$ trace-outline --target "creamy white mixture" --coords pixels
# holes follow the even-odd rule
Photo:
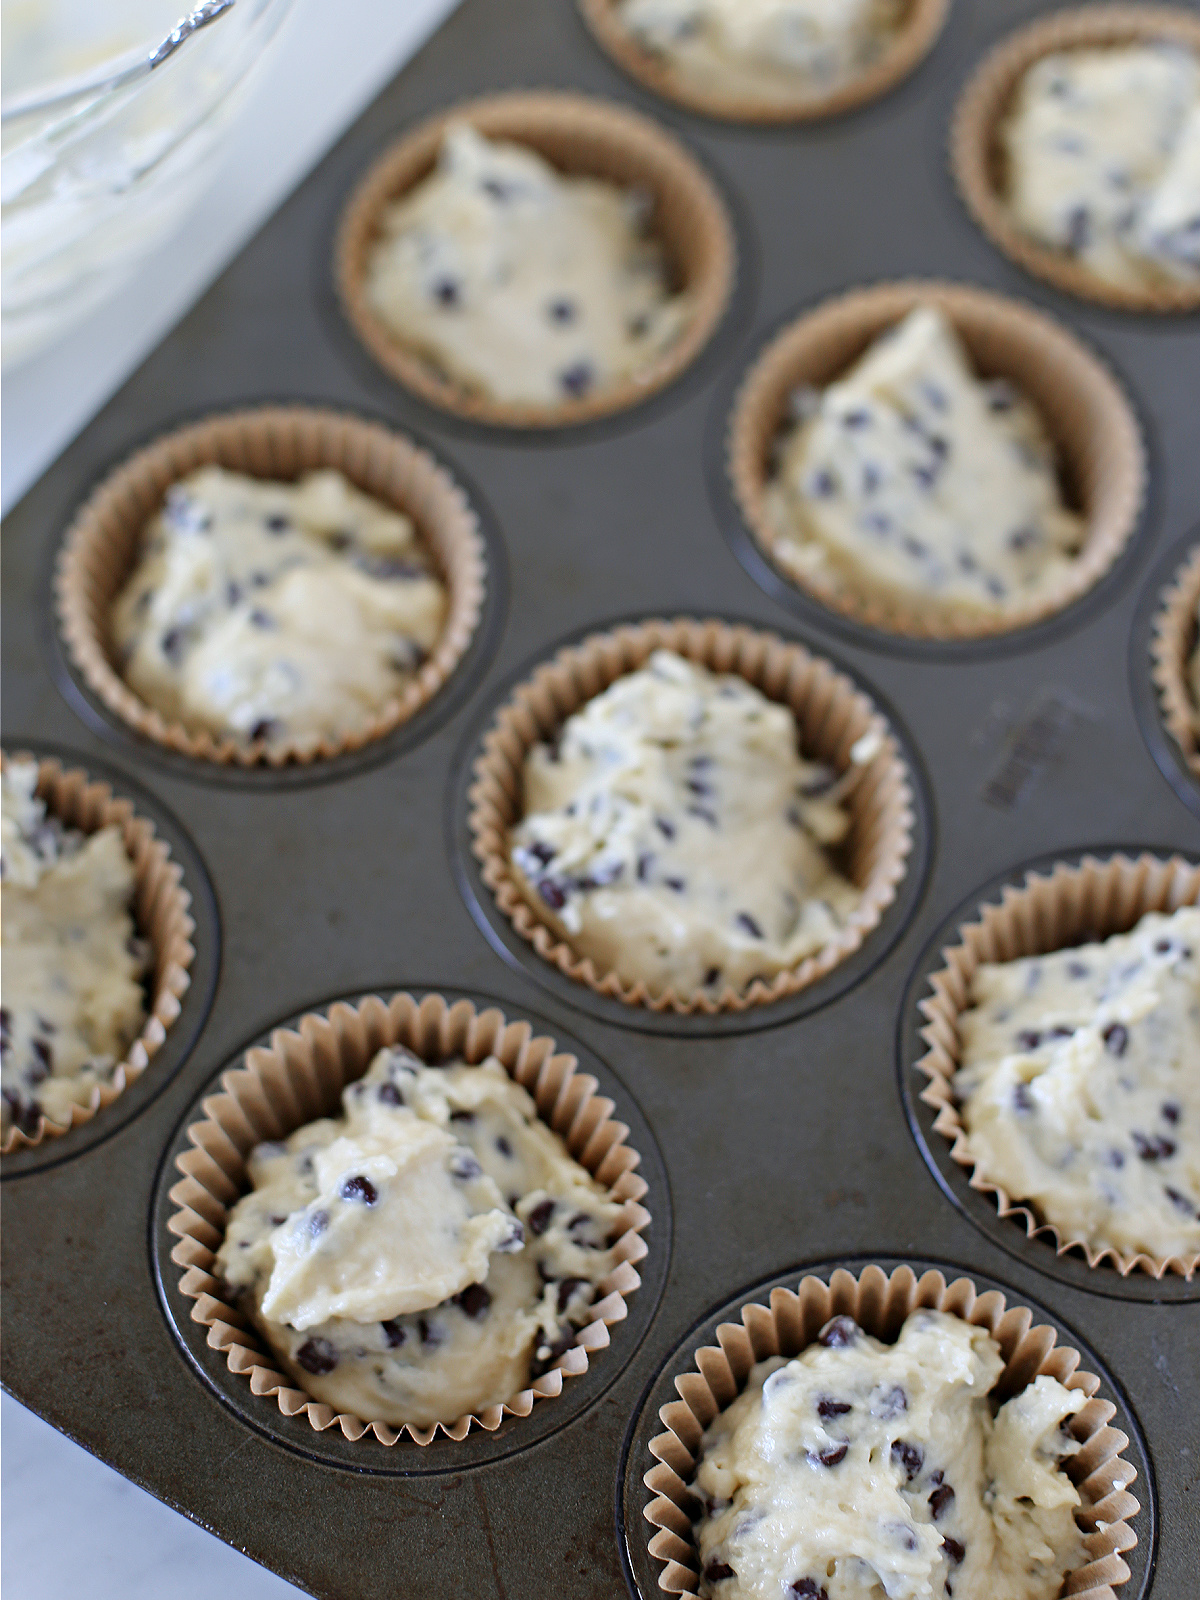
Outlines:
[[[971,1008],[960,1017],[961,1065],[954,1080],[970,1151],[982,1176],[1003,1186],[1011,1199],[1032,1201],[1040,1214],[1069,1238],[1082,1238],[1094,1247],[1188,1257],[1200,1250],[1200,908],[1186,907],[1170,916],[1149,913],[1132,932],[1093,944],[1007,963],[981,965],[971,983]]]
[[[850,826],[833,771],[801,758],[794,716],[737,675],[717,675],[667,650],[658,650],[641,670],[623,676],[567,720],[557,741],[532,748],[524,772],[524,818],[511,835],[511,859],[530,903],[581,955],[590,956],[600,974],[614,969],[627,983],[644,982],[652,994],[716,995],[793,966],[832,940],[860,899],[859,891],[837,871],[825,849],[843,842]]]
[[[773,551],[780,564],[799,577],[833,577],[863,591],[959,614],[1000,614],[1031,601],[1063,579],[1082,541],[1083,520],[1063,505],[1051,442],[1034,407],[1004,380],[980,381],[948,319],[935,307],[919,307],[867,351],[845,376],[822,391],[799,390],[792,399],[797,420],[780,441],[777,472],[767,490],[767,512],[776,535]]]
[[[1200,282],[1200,61],[1179,46],[1153,45],[1074,50],[1046,56],[1028,69],[1003,129],[1009,207],[1021,228],[1044,245],[1068,253],[1098,277],[1124,288]]]
[[[5,1134],[14,1125],[32,1137],[42,1115],[57,1126],[70,1126],[72,1104],[88,1105],[97,1085],[109,1081],[145,1021],[145,994],[140,980],[150,967],[150,951],[136,935],[130,911],[136,872],[115,824],[88,835],[62,826],[36,795],[38,763],[13,760],[7,764],[0,781],[3,899],[3,1006],[0,1010],[0,1126]]]
[[[907,0],[622,0],[618,13],[624,26],[643,49],[663,59],[681,79],[710,94],[770,102],[826,92],[859,74],[882,54],[908,13]]]
[[[367,261],[366,290],[369,303],[389,329],[451,379],[498,401],[555,405],[602,392],[648,368],[676,340],[690,313],[686,295],[673,294],[664,253],[650,231],[652,205],[645,194],[592,178],[562,176],[533,150],[515,144],[489,141],[466,124],[448,129],[435,173],[381,214],[381,236]]]
[[[284,1144],[260,1144],[248,1159],[253,1189],[234,1206],[216,1264],[284,1364],[308,1393],[344,1412],[397,1425],[441,1423],[510,1399],[561,1356],[588,1318],[595,1287],[617,1264],[608,1240],[621,1211],[539,1117],[534,1102],[497,1061],[430,1067],[400,1045],[378,1052],[365,1077],[345,1089],[342,1116],[301,1126]]]
[[[441,633],[447,600],[409,518],[361,493],[337,471],[313,471],[294,483],[252,478],[217,467],[202,467],[170,488],[161,512],[148,524],[138,565],[113,606],[112,635],[122,676],[143,700],[194,732],[202,730],[268,746],[308,745],[354,732],[366,725],[409,684]]]
[[[1059,1463],[1080,1448],[1067,1426],[1087,1397],[1044,1375],[999,1407],[994,1419],[987,1398],[1005,1364],[989,1332],[937,1311],[919,1310],[909,1315],[895,1344],[885,1346],[843,1315],[828,1322],[815,1343],[790,1362],[775,1356],[753,1367],[746,1389],[708,1428],[694,1485],[706,1508],[695,1530],[703,1566],[700,1595],[718,1600],[1003,1600],[1055,1600],[1065,1573],[1087,1559],[1073,1514],[1081,1498]]]

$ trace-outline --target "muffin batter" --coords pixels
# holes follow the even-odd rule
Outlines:
[[[1200,282],[1200,64],[1191,53],[1177,46],[1150,44],[1118,48],[1073,50],[1045,56],[1027,71],[1002,134],[1007,161],[1008,203],[1019,226],[1040,243],[1073,256],[1094,275],[1119,287],[1133,289]]]
[[[799,577],[822,576],[914,605],[966,615],[1000,615],[1037,598],[1064,578],[1084,536],[1082,519],[1064,506],[1056,477],[1053,447],[1034,408],[1006,382],[976,379],[954,330],[939,309],[924,305],[874,343],[845,376],[822,391],[801,390],[793,397],[797,420],[780,442],[778,472],[767,490],[767,513],[777,536],[772,550],[779,563]]]
[[[5,1137],[14,1125],[32,1138],[42,1117],[61,1127],[70,1125],[72,1104],[88,1106],[98,1085],[109,1081],[145,1022],[145,996],[140,980],[150,967],[148,948],[136,936],[130,911],[136,875],[117,825],[86,835],[47,816],[45,804],[36,797],[37,762],[9,761],[0,780],[2,806],[3,950],[4,1005],[0,1010],[0,1127]]]
[[[139,562],[112,609],[112,635],[123,677],[144,701],[189,729],[267,745],[308,746],[362,729],[407,687],[441,633],[446,607],[444,591],[407,517],[361,493],[337,471],[313,471],[295,483],[261,480],[208,465],[172,486],[161,511],[149,524]]]
[[[587,1321],[596,1286],[617,1264],[608,1240],[621,1212],[538,1115],[534,1102],[497,1061],[429,1067],[401,1045],[379,1051],[364,1078],[344,1089],[342,1118],[309,1123],[282,1144],[259,1145],[247,1163],[253,1189],[232,1210],[216,1265],[288,1370],[312,1397],[367,1420],[428,1425],[506,1402],[560,1357]]]
[[[906,16],[906,0],[623,0],[618,12],[625,27],[642,48],[664,60],[682,80],[711,95],[767,102],[825,93],[861,73],[881,55]]]
[[[390,330],[452,380],[501,402],[555,405],[600,393],[646,369],[676,340],[688,316],[687,296],[672,294],[664,253],[649,233],[647,196],[593,178],[562,177],[534,151],[514,144],[489,141],[465,123],[447,129],[436,171],[412,192],[384,209],[381,235],[367,263],[366,290],[370,305]]]
[[[525,818],[511,835],[512,862],[532,906],[602,973],[614,969],[626,983],[644,982],[651,994],[719,994],[794,966],[833,939],[859,901],[859,891],[836,870],[824,848],[843,842],[850,826],[833,771],[800,758],[794,716],[736,675],[717,675],[667,650],[658,650],[644,668],[619,679],[567,720],[556,743],[534,746],[524,770]]]
[[[1064,1575],[1087,1558],[1072,1515],[1081,1498],[1058,1464],[1079,1449],[1066,1424],[1087,1398],[1044,1374],[1000,1407],[994,1422],[987,1397],[1005,1364],[988,1331],[941,1312],[920,1309],[908,1316],[895,1345],[884,1345],[843,1315],[829,1321],[814,1344],[788,1363],[776,1356],[754,1366],[745,1390],[708,1429],[694,1485],[706,1508],[695,1530],[703,1567],[700,1594],[718,1600],[1032,1600],[1054,1600]]]
[[[1186,906],[1169,917],[1150,913],[1131,932],[1094,944],[977,969],[971,988],[972,1008],[961,1016],[962,1064],[953,1081],[979,1175],[1002,1186],[1012,1199],[1033,1201],[1040,1215],[1069,1239],[1081,1238],[1094,1248],[1162,1257],[1200,1252],[1200,909]]]

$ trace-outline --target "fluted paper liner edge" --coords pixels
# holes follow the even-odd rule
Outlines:
[[[189,970],[196,954],[191,939],[196,925],[189,913],[192,895],[183,886],[183,872],[164,840],[157,838],[153,821],[137,814],[131,801],[115,796],[107,782],[91,781],[82,769],[64,769],[56,758],[38,760],[37,795],[60,821],[89,835],[111,824],[120,828],[125,848],[136,870],[132,910],[137,935],[148,940],[154,952],[153,994],[142,1029],[108,1082],[94,1085],[88,1104],[72,1104],[70,1124],[60,1125],[42,1115],[32,1136],[11,1125],[0,1150],[4,1154],[31,1147],[89,1122],[140,1077],[165,1040],[166,1032],[180,1014],[181,1000],[190,984]],[[16,751],[11,757],[0,756],[0,766],[14,759],[35,759]]]
[[[1017,30],[985,56],[962,93],[950,129],[950,161],[954,179],[969,212],[993,244],[1030,273],[1071,294],[1121,310],[1170,314],[1200,309],[1200,284],[1135,287],[1111,284],[1064,253],[1042,244],[1019,228],[1003,197],[1003,158],[999,133],[1023,74],[1040,58],[1057,50],[1169,40],[1188,46],[1200,55],[1200,16],[1173,7],[1106,5],[1064,10]]]
[[[814,1342],[822,1326],[834,1315],[849,1315],[871,1336],[894,1342],[907,1315],[919,1308],[940,1310],[990,1331],[1007,1363],[992,1392],[1007,1399],[1044,1373],[1089,1397],[1069,1423],[1082,1448],[1064,1464],[1084,1503],[1075,1516],[1084,1534],[1089,1561],[1066,1577],[1063,1594],[1106,1600],[1131,1574],[1121,1555],[1139,1542],[1130,1521],[1142,1508],[1129,1490],[1137,1471],[1123,1456],[1129,1436],[1109,1425],[1117,1407],[1097,1395],[1101,1379],[1081,1369],[1079,1352],[1058,1343],[1055,1329],[1035,1323],[1031,1309],[1006,1305],[1005,1295],[993,1289],[980,1294],[969,1277],[949,1282],[935,1269],[918,1276],[905,1264],[888,1274],[872,1263],[857,1278],[844,1268],[833,1271],[828,1282],[806,1275],[795,1290],[774,1288],[766,1305],[750,1301],[741,1308],[741,1320],[719,1325],[716,1344],[694,1352],[694,1368],[674,1381],[680,1399],[663,1405],[658,1414],[666,1430],[648,1446],[657,1463],[642,1479],[655,1498],[643,1509],[645,1520],[658,1530],[649,1540],[649,1553],[663,1564],[658,1587],[667,1594],[697,1594],[700,1574],[691,1525],[699,1505],[689,1486],[699,1458],[703,1432],[743,1389],[753,1364],[776,1354],[792,1358]]]
[[[609,102],[567,92],[535,91],[502,94],[464,102],[426,121],[391,145],[368,169],[351,194],[339,226],[335,250],[335,278],[343,309],[357,337],[384,370],[428,403],[474,421],[505,427],[546,428],[584,423],[625,409],[667,386],[690,365],[713,336],[731,296],[737,271],[736,244],[724,205],[710,179],[679,141],[641,114]],[[589,396],[554,404],[504,402],[446,377],[390,330],[368,303],[365,268],[383,207],[410,190],[433,169],[446,126],[464,120],[484,135],[528,145],[563,173],[601,177],[627,188],[644,187],[656,198],[652,224],[692,306],[680,338],[645,368]]]
[[[1200,901],[1200,868],[1177,856],[1163,858],[1146,853],[1134,859],[1118,854],[1104,860],[1087,855],[1079,866],[1057,865],[1047,874],[1030,872],[1019,887],[1006,886],[998,903],[982,904],[977,918],[959,928],[955,942],[941,951],[942,966],[929,977],[932,994],[918,1002],[925,1024],[920,1034],[928,1049],[915,1066],[929,1081],[919,1098],[938,1113],[932,1128],[949,1143],[953,1160],[970,1173],[970,1187],[993,1198],[1000,1216],[1024,1224],[1028,1236],[1052,1239],[1058,1256],[1075,1248],[1083,1251],[1090,1268],[1111,1265],[1124,1277],[1137,1268],[1160,1279],[1168,1270],[1190,1279],[1200,1265],[1200,1255],[1162,1257],[1098,1247],[1042,1218],[1027,1199],[1011,1197],[977,1165],[967,1146],[967,1134],[953,1092],[953,1078],[959,1063],[959,1017],[968,1006],[972,977],[982,962],[1006,961],[1065,948],[1082,938],[1099,939],[1128,930],[1147,912],[1168,912]]]
[[[493,1432],[507,1415],[528,1417],[535,1402],[557,1398],[567,1380],[587,1372],[591,1356],[610,1344],[609,1328],[626,1317],[626,1301],[642,1284],[636,1265],[648,1252],[641,1234],[652,1218],[640,1203],[648,1187],[636,1170],[641,1157],[625,1143],[629,1127],[611,1117],[615,1107],[571,1054],[557,1051],[553,1038],[534,1035],[529,1022],[509,1021],[499,1009],[478,1010],[467,999],[451,1004],[438,994],[419,1001],[401,992],[386,1003],[373,995],[355,1006],[337,1002],[326,1015],[308,1014],[295,1029],[276,1029],[268,1047],[247,1050],[243,1064],[223,1074],[220,1091],[202,1101],[203,1116],[186,1130],[191,1148],[175,1159],[181,1178],[169,1191],[176,1208],[166,1226],[178,1239],[170,1258],[181,1271],[178,1287],[192,1303],[191,1318],[206,1327],[209,1347],[225,1353],[229,1372],[246,1377],[252,1394],[276,1401],[281,1415],[304,1413],[316,1432],[336,1425],[352,1443],[369,1434],[388,1447],[406,1436],[423,1447],[441,1433],[461,1441],[474,1425]],[[599,1283],[592,1318],[553,1367],[506,1403],[467,1414],[448,1424],[394,1426],[341,1412],[308,1396],[276,1363],[248,1316],[229,1301],[214,1266],[230,1208],[246,1188],[245,1157],[259,1141],[280,1139],[315,1118],[336,1113],[342,1088],[362,1075],[379,1049],[399,1043],[431,1062],[458,1055],[475,1065],[493,1054],[534,1099],[542,1119],[562,1137],[569,1151],[622,1205],[614,1271]]]
[[[361,748],[405,723],[438,692],[464,656],[479,624],[487,579],[485,550],[477,518],[461,488],[429,453],[381,425],[325,409],[290,406],[247,409],[210,417],[162,436],[112,471],[79,510],[65,538],[56,566],[55,595],[59,628],[69,656],[91,690],[112,713],[147,739],[185,755],[229,765],[308,763]],[[135,694],[116,669],[109,644],[111,607],[134,567],[145,525],[159,509],[170,486],[201,466],[212,464],[260,478],[290,480],[315,469],[338,469],[362,491],[410,516],[447,592],[447,615],[440,638],[410,683],[366,725],[340,737],[326,736],[314,744],[242,742],[227,734],[193,731],[166,716]]]
[[[951,0],[911,0],[908,14],[879,58],[858,73],[829,90],[769,100],[732,93],[725,95],[710,92],[641,46],[620,21],[617,0],[579,0],[582,13],[594,37],[611,58],[631,76],[661,96],[691,110],[716,118],[742,122],[775,123],[815,120],[847,112],[888,93],[913,72],[931,50],[943,28]]]
[[[793,994],[826,975],[856,950],[879,923],[907,869],[915,823],[911,778],[895,737],[869,697],[827,661],[771,633],[712,620],[651,619],[592,635],[541,665],[499,709],[474,766],[468,806],[472,848],[484,882],[519,935],[558,970],[602,995],[661,1012],[704,1014],[743,1010]],[[855,742],[872,733],[881,741],[847,800],[853,822],[847,844],[850,878],[862,891],[862,899],[834,941],[773,979],[755,979],[743,993],[727,988],[719,997],[651,995],[643,983],[628,984],[614,972],[597,972],[591,958],[580,956],[527,900],[510,862],[509,831],[522,817],[523,764],[533,745],[549,736],[570,715],[620,677],[638,669],[658,647],[671,650],[718,673],[738,673],[769,697],[788,706],[796,717],[804,755],[846,772]]]
[[[1194,777],[1200,781],[1200,706],[1193,700],[1186,673],[1192,656],[1200,646],[1197,623],[1197,609],[1200,604],[1200,545],[1196,546],[1163,594],[1161,606],[1155,620],[1151,647],[1152,673],[1166,730],[1175,741]]]
[[[1022,629],[1064,609],[1092,589],[1117,560],[1136,528],[1146,489],[1145,451],[1138,424],[1118,383],[1098,358],[1063,327],[1027,304],[970,286],[935,280],[907,280],[837,294],[790,324],[767,345],[750,368],[737,395],[728,427],[727,467],[734,496],[754,541],[787,580],[832,610],[867,626],[917,638],[969,640]],[[800,384],[824,387],[844,374],[874,340],[920,305],[938,306],[956,329],[980,377],[1007,377],[1035,404],[1057,449],[1061,471],[1086,522],[1084,544],[1063,580],[1023,605],[995,615],[976,615],[934,602],[920,604],[884,588],[873,590],[835,572],[797,571],[785,561],[767,503],[773,448],[787,420],[788,395]]]

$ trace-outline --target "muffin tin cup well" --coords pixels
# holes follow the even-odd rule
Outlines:
[[[1057,323],[1031,307],[981,289],[933,280],[914,280],[859,289],[830,299],[786,327],[767,346],[749,370],[735,400],[727,437],[727,467],[736,504],[759,548],[786,579],[835,612],[855,623],[920,640],[963,640],[989,638],[1029,626],[1059,612],[1091,590],[1120,556],[1137,526],[1146,491],[1145,449],[1138,424],[1121,388],[1100,360]],[[774,452],[787,421],[790,394],[799,386],[824,387],[837,380],[877,338],[920,305],[937,306],[954,326],[980,377],[1008,379],[1036,405],[1057,448],[1065,491],[1086,520],[1085,542],[1066,579],[1036,599],[996,617],[964,616],[948,607],[916,606],[899,594],[855,586],[850,579],[815,571],[797,572],[783,560],[766,500]]]
[[[507,1416],[528,1417],[536,1402],[558,1398],[568,1380],[587,1373],[591,1358],[609,1344],[608,1328],[626,1317],[626,1300],[642,1286],[637,1266],[648,1251],[641,1235],[652,1219],[640,1202],[648,1187],[636,1171],[641,1157],[625,1143],[629,1128],[611,1118],[614,1102],[597,1092],[597,1079],[577,1069],[577,1060],[523,1022],[508,1022],[499,1009],[478,1010],[471,1002],[427,994],[420,1002],[403,992],[387,1002],[371,996],[355,1006],[337,1002],[326,1015],[306,1014],[295,1029],[277,1029],[268,1048],[249,1049],[242,1065],[222,1075],[222,1092],[203,1100],[204,1117],[186,1130],[192,1148],[175,1158],[180,1178],[168,1192],[175,1209],[166,1226],[179,1242],[170,1250],[182,1295],[192,1302],[191,1318],[206,1328],[208,1346],[225,1353],[229,1373],[245,1377],[251,1391],[288,1418],[303,1413],[316,1433],[336,1425],[350,1443],[371,1437],[388,1447],[404,1438],[425,1447],[440,1434],[461,1442],[474,1426],[493,1433]],[[494,1405],[446,1424],[394,1426],[341,1412],[308,1396],[268,1351],[249,1317],[233,1304],[214,1267],[229,1211],[246,1187],[245,1157],[261,1141],[281,1139],[315,1118],[336,1114],[342,1089],[364,1074],[377,1050],[398,1042],[431,1063],[459,1057],[474,1065],[493,1055],[534,1098],[542,1118],[561,1136],[570,1152],[623,1206],[614,1247],[619,1264],[598,1286],[591,1319],[552,1368],[503,1405]]]
[[[866,1332],[884,1342],[894,1342],[907,1315],[919,1308],[939,1310],[986,1329],[998,1343],[1006,1364],[993,1392],[1003,1400],[1019,1393],[1043,1373],[1089,1397],[1070,1425],[1082,1448],[1064,1465],[1083,1502],[1075,1517],[1085,1534],[1088,1562],[1068,1576],[1065,1587],[1072,1596],[1109,1597],[1130,1578],[1122,1553],[1135,1549],[1139,1536],[1131,1524],[1142,1508],[1129,1489],[1138,1471],[1123,1454],[1131,1440],[1110,1423],[1118,1408],[1097,1395],[1102,1379],[1080,1368],[1080,1352],[1057,1343],[1057,1329],[1037,1322],[1032,1309],[1006,1305],[1006,1296],[995,1289],[980,1293],[969,1277],[948,1282],[938,1269],[917,1274],[907,1263],[888,1272],[870,1263],[857,1276],[844,1268],[834,1269],[828,1280],[805,1275],[796,1291],[776,1286],[765,1303],[750,1301],[740,1307],[740,1321],[719,1324],[715,1343],[693,1351],[692,1369],[674,1379],[679,1399],[662,1405],[658,1415],[666,1431],[648,1444],[657,1463],[642,1480],[654,1498],[643,1509],[644,1520],[658,1530],[649,1540],[649,1553],[660,1565],[658,1587],[668,1594],[697,1594],[701,1575],[692,1527],[700,1505],[690,1487],[701,1453],[704,1430],[743,1391],[752,1365],[777,1354],[792,1359],[814,1342],[825,1323],[839,1314],[852,1317]]]
[[[135,870],[133,913],[137,933],[148,940],[153,950],[153,967],[149,977],[147,1014],[144,1026],[108,1082],[93,1086],[88,1103],[72,1105],[70,1124],[60,1125],[41,1115],[33,1129],[10,1126],[0,1146],[3,1155],[32,1148],[90,1122],[142,1075],[165,1041],[167,1031],[179,1016],[196,953],[191,941],[196,926],[189,910],[192,896],[183,885],[183,871],[150,820],[136,813],[130,801],[116,797],[107,782],[91,781],[82,769],[64,769],[56,758],[42,758],[38,763],[37,795],[45,802],[48,814],[88,835],[108,826],[117,826]]]
[[[107,710],[138,734],[169,751],[228,767],[307,765],[360,749],[406,723],[437,694],[467,653],[481,619],[488,577],[484,543],[475,512],[447,472],[424,450],[378,424],[336,412],[297,406],[255,408],[212,417],[165,435],[127,460],[103,481],[76,515],[58,556],[54,584],[58,626],[68,656],[88,688]],[[314,744],[267,746],[262,739],[246,744],[228,735],[193,730],[167,718],[135,694],[120,676],[110,639],[110,616],[115,599],[133,571],[143,530],[173,484],[199,467],[212,464],[264,479],[292,480],[313,469],[337,469],[365,493],[410,515],[447,591],[447,615],[440,639],[411,682],[365,726],[341,737],[329,736]]]
[[[461,418],[504,428],[555,428],[589,422],[624,410],[666,387],[687,369],[714,336],[733,294],[738,266],[734,230],[714,185],[682,145],[647,118],[625,108],[576,94],[543,91],[510,93],[465,102],[425,122],[386,151],[366,172],[351,196],[339,226],[335,248],[335,279],[345,315],[368,352],[385,371],[426,402]],[[644,369],[592,395],[552,405],[502,402],[448,378],[399,339],[371,308],[366,292],[366,268],[384,207],[411,190],[433,171],[447,125],[465,121],[486,137],[527,145],[565,175],[597,178],[653,196],[650,224],[661,243],[678,284],[691,300],[691,313],[678,340]]]
[[[795,994],[825,976],[862,946],[895,898],[913,848],[914,807],[911,777],[894,735],[868,697],[826,661],[773,634],[717,621],[680,618],[625,625],[563,649],[516,689],[497,714],[474,765],[468,800],[472,852],[500,910],[545,961],[597,994],[658,1013],[704,1016],[741,1012]],[[877,743],[846,800],[853,821],[847,843],[847,875],[862,891],[862,900],[837,938],[796,967],[754,982],[743,993],[727,988],[717,997],[650,993],[642,983],[630,984],[613,971],[598,972],[590,957],[580,956],[526,897],[511,864],[508,833],[521,820],[524,761],[535,744],[549,738],[567,718],[619,678],[639,669],[660,647],[671,650],[718,673],[738,673],[768,697],[790,707],[797,721],[803,753],[843,774],[853,765],[852,748],[868,736]]]
[[[619,0],[579,0],[581,11],[595,39],[620,67],[649,89],[687,109],[724,120],[755,123],[783,123],[807,121],[838,115],[885,95],[914,71],[933,47],[946,20],[950,0],[911,0],[904,20],[878,58],[854,76],[825,90],[767,98],[744,95],[736,91],[722,94],[697,81],[666,59],[643,48],[621,22]]]
[[[928,980],[933,993],[918,1004],[927,1024],[919,1032],[928,1049],[915,1065],[928,1081],[919,1098],[937,1113],[932,1130],[950,1144],[950,1156],[970,1177],[970,1187],[992,1198],[999,1216],[1024,1225],[1028,1237],[1042,1236],[1054,1244],[1057,1256],[1078,1249],[1096,1272],[1114,1268],[1123,1277],[1138,1269],[1160,1279],[1169,1272],[1190,1280],[1200,1265],[1200,1255],[1163,1257],[1098,1248],[1083,1237],[1066,1233],[1037,1214],[1031,1203],[1012,1197],[977,1166],[967,1147],[966,1132],[954,1094],[953,1079],[959,1063],[959,1017],[968,1005],[972,977],[981,963],[1018,959],[1125,932],[1149,911],[1168,912],[1200,901],[1200,868],[1177,856],[1165,860],[1146,853],[1134,859],[1118,853],[1105,861],[1086,855],[1077,866],[1057,865],[1048,873],[1029,873],[1020,886],[1006,886],[998,903],[983,904],[977,919],[959,928],[958,942],[942,951],[943,965]]]
[[[1200,604],[1200,547],[1199,543],[1180,568],[1170,586],[1163,592],[1161,608],[1154,620],[1151,648],[1152,674],[1166,731],[1175,742],[1193,776],[1200,782],[1200,706],[1195,701],[1188,682],[1188,668],[1200,644],[1197,614]]]
[[[996,46],[976,70],[959,99],[950,134],[950,159],[955,182],[971,215],[993,244],[1026,270],[1070,294],[1120,310],[1156,313],[1182,313],[1200,308],[1200,283],[1138,287],[1120,286],[1106,282],[1070,256],[1040,243],[1018,226],[1005,201],[1005,163],[1001,131],[1023,76],[1040,58],[1060,50],[1113,47],[1164,41],[1176,42],[1200,54],[1200,17],[1179,8],[1104,4],[1059,12],[1026,26]]]

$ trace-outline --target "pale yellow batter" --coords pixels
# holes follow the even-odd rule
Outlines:
[[[436,171],[412,192],[384,209],[381,237],[368,261],[366,286],[369,303],[389,329],[451,379],[498,401],[554,405],[599,394],[647,368],[675,342],[689,315],[687,296],[672,292],[664,253],[648,231],[645,196],[597,179],[562,176],[532,150],[512,143],[489,141],[466,124],[455,124],[446,133]]]
[[[1039,957],[979,967],[971,984],[971,1007],[960,1018],[961,1066],[953,1081],[978,1174],[1002,1186],[1012,1200],[1028,1200],[1067,1237],[1125,1253],[1190,1257],[1200,1250],[1200,908],[1186,907],[1169,916],[1147,914],[1131,933]]]
[[[7,764],[0,782],[2,802],[3,952],[4,1003],[0,1011],[0,1046],[2,1050],[0,1124],[5,1134],[15,1125],[32,1137],[42,1115],[58,1126],[70,1126],[72,1104],[88,1105],[98,1085],[109,1081],[145,1022],[145,994],[140,980],[150,965],[149,951],[136,936],[130,911],[136,874],[116,825],[85,835],[47,816],[44,803],[36,797],[37,762],[13,760]]]
[[[695,1487],[706,1507],[695,1531],[702,1561],[701,1596],[721,1600],[1055,1600],[1064,1574],[1087,1559],[1073,1513],[1081,1498],[1058,1464],[1080,1448],[1065,1426],[1087,1398],[1044,1375],[1000,1407],[994,1421],[987,1397],[1005,1364],[989,1332],[941,1312],[920,1310],[910,1315],[892,1346],[867,1335],[848,1317],[833,1318],[813,1345],[789,1362],[773,1357],[753,1367],[746,1388],[706,1432]]]
[[[608,1242],[620,1211],[538,1115],[533,1101],[497,1061],[430,1067],[399,1045],[378,1053],[364,1078],[344,1090],[342,1118],[308,1123],[281,1145],[259,1145],[248,1161],[253,1190],[236,1203],[216,1262],[292,1376],[315,1398],[367,1420],[427,1425],[508,1401],[562,1354],[588,1317],[596,1286],[617,1264]]]
[[[365,495],[337,471],[314,471],[294,483],[257,479],[210,466],[199,469],[172,487],[161,512],[149,524],[136,568],[113,606],[112,635],[122,676],[143,700],[191,731],[301,748],[366,727],[410,682],[442,632],[447,598],[409,518]]]
[[[717,994],[792,967],[833,939],[861,897],[825,851],[845,840],[850,819],[835,790],[836,774],[799,756],[796,723],[789,709],[771,701],[738,675],[717,675],[667,650],[658,650],[643,669],[621,678],[565,721],[560,740],[531,750],[524,772],[525,817],[512,833],[511,859],[530,902],[601,973],[614,969],[628,983],[644,982],[651,993]]]

